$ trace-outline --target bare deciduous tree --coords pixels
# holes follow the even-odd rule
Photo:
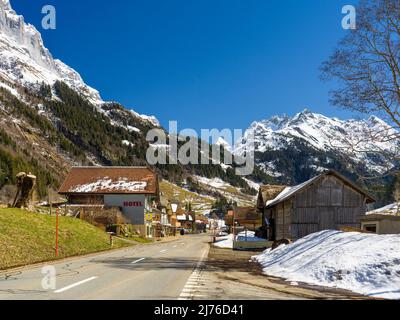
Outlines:
[[[331,101],[333,105],[366,115],[377,115],[389,123],[391,127],[384,127],[376,132],[366,121],[365,132],[361,141],[354,141],[350,138],[345,145],[339,146],[356,152],[379,154],[387,160],[389,171],[395,169],[392,164],[400,159],[400,149],[390,150],[381,147],[386,143],[399,141],[400,135],[400,30],[400,0],[361,0],[357,10],[357,25],[355,30],[349,30],[343,40],[339,43],[338,47],[328,61],[324,62],[321,68],[323,80],[338,80],[339,87],[331,92]]]

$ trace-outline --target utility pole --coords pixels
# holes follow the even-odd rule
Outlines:
[[[57,208],[56,211],[56,237],[55,250],[55,254],[56,258],[57,258],[59,254],[58,250],[59,234],[59,208]]]

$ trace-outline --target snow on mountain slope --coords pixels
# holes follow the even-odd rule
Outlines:
[[[250,127],[246,132],[243,139],[235,144],[234,151],[235,154],[242,155],[249,141],[250,130],[254,130],[255,140],[255,151],[263,153],[269,150],[280,150],[284,149],[291,143],[300,140],[312,147],[323,152],[335,150],[339,152],[347,154],[350,158],[356,161],[365,161],[372,170],[382,172],[386,170],[379,157],[373,157],[364,152],[359,152],[359,150],[380,150],[389,153],[396,153],[400,145],[397,140],[373,142],[365,136],[366,132],[389,135],[397,132],[386,123],[377,117],[373,116],[366,120],[340,120],[336,118],[331,118],[318,114],[313,113],[308,110],[304,110],[293,117],[285,116],[275,116],[270,119],[252,123]],[[264,164],[265,170],[273,171],[273,164],[270,163]],[[351,142],[357,145],[357,150],[352,150],[348,149]]]
[[[252,206],[256,201],[256,196],[252,196],[244,193],[238,188],[233,186],[219,178],[215,178],[211,179],[205,177],[197,176],[193,176],[193,179],[203,188],[211,192],[216,192],[222,195],[229,200],[236,201],[239,206]],[[257,191],[260,186],[255,183],[248,180],[246,181],[250,187],[255,187]]]
[[[78,73],[58,59],[54,59],[50,52],[44,45],[40,32],[32,25],[25,22],[24,17],[17,14],[11,7],[9,0],[0,0],[0,78],[12,84],[15,84],[30,88],[38,88],[43,83],[52,85],[57,81],[63,82],[82,95],[101,110],[100,106],[105,103],[97,90],[87,85]],[[155,126],[160,126],[158,121],[155,117],[144,115],[140,115],[132,110],[132,115]]]
[[[232,146],[224,139],[225,138],[219,137],[216,143],[216,145],[220,146],[230,152],[232,152]]]
[[[98,91],[86,85],[78,73],[59,60],[53,58],[48,49],[44,47],[41,35],[33,25],[25,23],[24,18],[16,13],[11,7],[9,0],[0,0],[0,69],[0,75],[4,78],[12,83],[16,83],[25,86],[37,86],[44,82],[51,85],[58,80],[62,81],[69,85],[70,87],[84,95],[88,100],[97,105],[103,103]]]

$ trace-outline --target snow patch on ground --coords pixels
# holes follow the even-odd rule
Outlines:
[[[217,178],[209,179],[205,177],[195,176],[195,179],[199,182],[206,185],[216,188],[225,188],[229,186],[231,186],[230,185],[219,178]]]
[[[129,146],[134,147],[135,145],[131,142],[127,140],[123,140],[122,143],[124,146]]]
[[[230,235],[223,237],[218,238],[216,243],[213,244],[215,247],[232,249],[233,247],[234,234],[230,234]],[[247,236],[245,231],[239,233],[236,237],[236,241],[243,241],[252,242],[265,241],[265,239],[262,239],[255,236],[255,232],[249,231],[247,231]]]
[[[260,255],[252,258],[262,265],[264,273],[273,276],[284,278],[291,282],[300,282],[329,287],[345,289],[365,295],[390,299],[400,299],[400,235],[381,235],[357,233],[346,233],[338,231],[327,230],[307,236],[288,246],[282,246],[273,251],[269,249]]]

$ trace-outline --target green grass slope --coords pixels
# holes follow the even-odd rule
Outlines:
[[[48,261],[55,260],[55,230],[56,220],[55,216],[42,215],[17,209],[0,209],[0,270],[19,266]],[[107,250],[110,249],[109,239],[109,235],[101,230],[81,220],[67,217],[60,217],[59,226],[59,259],[74,256]],[[119,248],[128,245],[119,239],[115,239],[113,248]]]

